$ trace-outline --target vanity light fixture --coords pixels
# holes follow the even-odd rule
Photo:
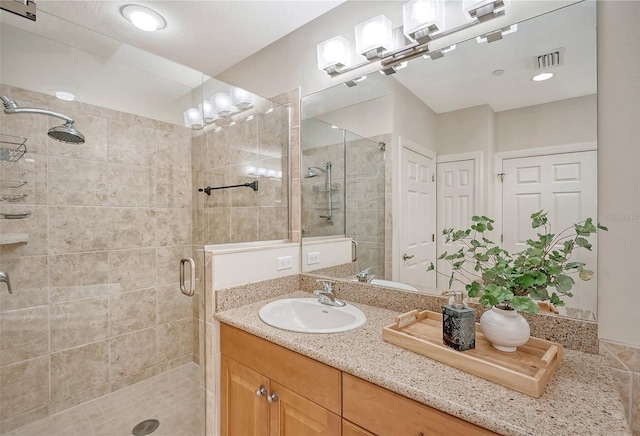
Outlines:
[[[230,92],[231,100],[231,104],[241,111],[248,109],[253,106],[254,98],[253,94],[241,88],[237,87],[232,87]]]
[[[220,92],[212,96],[211,100],[214,110],[219,117],[225,117],[231,115],[233,108],[230,95],[228,93]]]
[[[517,24],[514,24],[509,26],[493,31],[483,35],[477,36],[476,39],[478,43],[482,43],[486,42],[491,43],[503,39],[503,37],[509,34],[515,33],[518,29]]]
[[[356,53],[364,57],[366,61],[357,65],[351,66],[350,42],[341,34],[317,44],[317,52],[318,68],[333,77],[352,71],[380,60],[383,75],[393,74],[399,69],[398,65],[420,56],[427,56],[434,60],[443,56],[447,49],[432,52],[429,48],[430,42],[453,34],[498,17],[504,16],[511,0],[462,0],[463,11],[468,19],[466,23],[451,29],[445,29],[445,9],[444,0],[413,0],[403,5],[403,25],[395,29],[387,17],[380,15],[355,26],[355,39]],[[491,35],[496,40],[507,34],[507,30],[501,29],[499,35]],[[348,87],[354,84],[345,83]]]
[[[155,11],[142,5],[130,4],[131,5],[126,5],[121,8],[121,14],[136,27],[141,30],[149,32],[152,31],[160,30],[166,27],[166,22],[162,16]]]
[[[204,100],[198,107],[203,120],[205,124],[209,124],[216,120],[218,117],[214,109],[212,102],[208,100]]]
[[[554,73],[541,73],[536,75],[531,79],[534,81],[539,82],[544,81],[550,79],[554,76]]]
[[[408,61],[407,61],[384,67],[379,71],[381,75],[382,74],[387,76],[390,75],[395,74],[397,71],[407,67],[408,65]]]
[[[202,114],[198,108],[188,108],[184,113],[184,123],[187,128],[191,128],[195,130],[202,129],[204,125],[203,119],[202,118]]]
[[[343,83],[348,87],[352,87],[356,86],[359,82],[361,82],[367,78],[367,76],[365,75],[347,81]]]
[[[432,60],[436,60],[444,57],[445,54],[452,51],[456,49],[456,44],[454,44],[450,46],[439,50],[435,50],[423,55],[423,58],[427,59],[428,58]]]

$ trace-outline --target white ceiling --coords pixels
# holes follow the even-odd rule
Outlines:
[[[210,1],[107,1],[101,0],[71,1],[37,0],[38,9],[111,37],[117,40],[203,72],[210,76],[214,76],[338,5],[345,0],[251,1],[224,0]],[[163,16],[167,22],[166,28],[155,32],[145,32],[137,29],[122,17],[119,8],[128,3],[140,4],[151,8]]]

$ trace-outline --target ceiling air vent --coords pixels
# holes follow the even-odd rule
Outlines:
[[[555,67],[563,65],[564,61],[564,48],[559,48],[537,56],[534,59],[536,67],[539,70]]]

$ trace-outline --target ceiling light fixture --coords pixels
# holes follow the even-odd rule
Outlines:
[[[432,52],[429,48],[430,41],[436,40],[498,17],[504,16],[510,0],[463,0],[463,10],[469,21],[463,25],[450,29],[445,29],[445,9],[443,0],[413,0],[403,5],[403,25],[395,29],[387,17],[380,15],[355,26],[355,37],[356,53],[364,57],[366,61],[355,66],[351,66],[350,42],[341,35],[329,39],[318,44],[317,49],[318,68],[333,77],[352,71],[377,61],[381,62],[383,74],[392,74],[399,69],[398,65],[414,58],[426,55],[432,59],[441,58],[447,49],[436,50]]]
[[[552,73],[541,73],[536,75],[531,79],[534,81],[538,82],[547,80],[552,78],[555,75]]]
[[[75,95],[71,93],[64,91],[56,91],[54,94],[58,99],[66,101],[74,101],[75,99]]]
[[[136,27],[141,30],[149,32],[152,31],[160,30],[166,27],[166,22],[162,16],[155,11],[145,6],[130,4],[131,5],[126,5],[121,8],[121,14]]]

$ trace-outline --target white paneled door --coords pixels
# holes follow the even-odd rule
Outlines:
[[[476,161],[472,159],[437,163],[437,232],[436,236],[438,257],[444,252],[451,253],[458,251],[465,244],[445,243],[445,239],[442,234],[442,230],[450,228],[459,229],[467,229],[471,224],[471,218],[476,212],[476,178],[475,169]],[[451,273],[451,265],[445,261],[438,261],[437,266],[438,271],[437,278],[437,289],[449,289],[449,277]],[[464,289],[464,284],[455,281],[450,289]]]
[[[579,152],[503,160],[502,172],[504,176],[502,185],[503,197],[503,248],[512,253],[522,250],[526,245],[526,240],[536,236],[536,230],[531,228],[531,214],[540,210],[548,211],[553,233],[557,233],[590,216],[597,222],[597,168],[596,151]],[[568,307],[590,310],[595,314],[597,307],[596,278],[586,282],[580,280],[575,276],[576,283],[572,291],[575,297],[564,300]],[[572,260],[585,262],[590,270],[597,271],[597,245],[595,234],[591,239],[594,251],[577,250]]]
[[[426,272],[429,264],[436,261],[436,245],[435,241],[436,221],[436,198],[435,163],[433,159],[407,148],[402,148],[401,165],[401,222],[398,229],[401,236],[400,253],[401,258],[397,260],[400,264],[400,281],[411,285],[436,287],[436,275],[435,271]]]

